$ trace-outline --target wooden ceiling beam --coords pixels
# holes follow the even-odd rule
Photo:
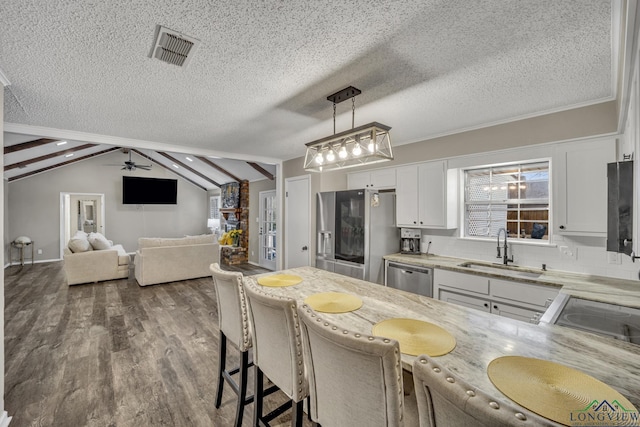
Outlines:
[[[43,138],[35,140],[21,143],[10,146],[4,147],[4,155],[8,154],[44,145],[49,144],[53,142],[57,142],[59,140]]]
[[[4,171],[12,170],[13,169],[22,167],[27,166],[34,163],[46,160],[64,155],[73,153],[82,150],[94,147],[98,144],[85,144],[80,146],[70,148],[66,150],[61,151],[30,159],[20,162],[5,166]]]
[[[39,173],[54,169],[65,166],[90,158],[118,150],[117,146],[104,150],[90,154],[70,160],[54,165],[43,168],[20,175],[13,177],[8,179],[9,182],[28,177]]]
[[[170,168],[147,155],[141,152],[136,149],[132,149],[132,151],[145,158],[166,169],[186,180],[196,186],[206,191],[207,189],[201,185],[190,179],[177,171],[177,170]]]
[[[270,180],[274,180],[274,176],[268,171],[258,164],[254,162],[247,162],[249,165],[266,177]]]
[[[209,166],[228,176],[239,183],[241,181],[241,179],[234,175],[230,172],[218,165],[212,162],[212,161],[205,157],[201,156],[197,156],[195,157]]]
[[[157,153],[161,155],[177,165],[207,181],[218,187],[222,185],[187,165],[174,158],[170,155],[164,152],[157,151]]]

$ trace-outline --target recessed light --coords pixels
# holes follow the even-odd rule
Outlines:
[[[62,145],[67,144],[67,141],[60,141],[56,143],[57,146],[61,146]]]
[[[186,158],[185,156],[186,160],[187,160],[191,162],[193,162],[193,158],[192,160],[191,158],[187,156]]]
[[[66,154],[65,156],[66,158],[74,156],[74,153],[69,153],[71,154]]]
[[[179,166],[175,164],[172,164],[173,167],[177,169],[179,169]]]

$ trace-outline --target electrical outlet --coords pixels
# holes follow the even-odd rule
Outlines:
[[[608,263],[611,264],[621,264],[621,261],[620,254],[615,252],[607,252],[608,259]]]
[[[38,255],[42,255],[43,252],[42,249],[38,249],[37,252]]]
[[[577,249],[573,249],[568,246],[559,246],[559,250],[561,254],[561,258],[576,260],[577,258]]]

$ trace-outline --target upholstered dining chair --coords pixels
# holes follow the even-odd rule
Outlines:
[[[420,422],[420,427],[509,427],[562,426],[522,407],[514,402],[508,401],[503,398],[497,398],[469,384],[452,373],[433,359],[426,355],[421,355],[416,358],[413,365],[413,375]]]
[[[229,272],[221,270],[219,264],[215,263],[210,266],[214,285],[217,295],[217,302],[220,334],[219,347],[218,380],[215,407],[219,408],[221,404],[224,385],[226,381],[237,395],[237,402],[235,422],[235,427],[241,427],[244,409],[246,405],[253,401],[253,396],[247,396],[248,368],[253,366],[253,362],[249,362],[249,351],[252,347],[252,337],[250,326],[248,308],[243,286],[243,275],[239,272]],[[230,342],[240,351],[240,367],[229,370],[226,367],[227,349]],[[239,374],[237,383],[233,378],[234,374]]]
[[[343,328],[330,321],[328,316],[317,313],[306,305],[297,307],[303,331],[303,347],[308,371],[311,418],[323,427],[346,426],[379,426],[392,427],[403,426],[412,427],[417,424],[417,414],[412,417],[405,413],[401,359],[398,341],[392,339],[357,333]],[[415,419],[415,424],[406,419]]]
[[[266,294],[252,278],[244,278],[245,290],[249,303],[251,324],[253,333],[253,350],[255,369],[254,427],[269,426],[269,422],[281,414],[290,407],[292,408],[292,426],[301,427],[303,418],[303,401],[308,395],[308,386],[305,374],[301,333],[298,317],[296,301],[293,299]],[[263,416],[263,397],[274,389],[264,390],[264,375],[291,400]]]

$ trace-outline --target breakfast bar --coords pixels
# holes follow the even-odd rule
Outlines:
[[[373,325],[391,318],[402,318],[419,320],[437,325],[447,331],[455,338],[456,344],[453,350],[437,358],[438,362],[466,381],[494,395],[501,395],[487,376],[487,367],[494,359],[504,356],[521,356],[551,361],[576,369],[601,381],[618,391],[637,407],[640,407],[640,346],[576,330],[548,324],[531,324],[451,304],[434,299],[310,267],[301,267],[276,272],[298,276],[303,280],[296,285],[283,287],[264,287],[265,291],[272,294],[294,298],[300,306],[309,296],[326,292],[338,292],[358,296],[362,301],[362,306],[354,311],[336,314],[319,313],[319,315],[344,328],[371,336]],[[416,357],[402,353],[403,369],[410,371]],[[247,280],[257,280],[270,274],[248,277]]]

